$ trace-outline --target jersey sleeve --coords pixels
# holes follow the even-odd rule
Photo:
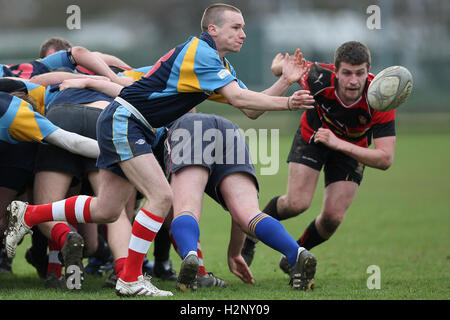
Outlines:
[[[76,63],[72,55],[70,50],[61,50],[59,51],[39,60],[39,61],[52,71],[61,68],[65,68],[74,71],[76,67]]]
[[[6,94],[0,95],[0,100],[3,109],[5,103],[9,103],[1,119],[1,125],[2,129],[0,135],[1,140],[11,143],[16,143],[19,141],[32,142],[30,141],[42,142],[44,138],[58,129],[55,125],[46,118],[33,110],[30,104],[20,98]]]
[[[372,134],[374,139],[383,137],[392,136],[396,136],[395,123],[395,110],[385,112],[381,112],[376,110],[375,109],[372,118],[373,123],[372,128]]]
[[[200,42],[198,46],[196,55],[195,56],[195,62],[193,66],[193,70],[198,81],[200,89],[203,91],[212,92],[224,86],[237,79],[226,66],[224,66],[216,51],[212,49],[206,44]]]
[[[225,65],[230,72],[235,78],[236,76],[236,80],[240,88],[241,88],[245,90],[249,89],[247,87],[241,80],[237,79],[235,70],[234,69],[230,63],[225,59],[226,65]],[[228,100],[221,95],[217,93],[213,93],[208,99],[208,100],[222,103],[229,103]]]

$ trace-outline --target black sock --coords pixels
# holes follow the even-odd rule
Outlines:
[[[309,250],[327,240],[327,239],[322,238],[319,234],[316,228],[315,223],[316,220],[314,219],[304,232],[301,238],[297,241],[300,246],[305,248],[305,249]]]
[[[162,227],[157,234],[154,240],[154,253],[155,261],[165,261],[169,259],[169,257],[171,242],[169,232],[166,228]]]
[[[263,212],[280,221],[281,220],[283,220],[284,219],[280,217],[278,213],[277,207],[277,203],[278,199],[280,196],[278,196],[271,199],[263,210]]]

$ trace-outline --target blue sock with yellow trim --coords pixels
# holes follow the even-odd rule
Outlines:
[[[200,233],[199,227],[196,219],[193,217],[191,212],[188,211],[180,213],[172,222],[171,225],[171,229],[172,235],[177,246],[182,259],[184,259],[190,251],[197,252],[197,245]]]
[[[280,222],[272,217],[262,212],[257,215],[249,222],[248,227],[249,231],[255,234],[259,240],[270,247],[280,252],[286,256],[291,266],[295,264],[297,257],[299,245],[291,235],[286,230]]]

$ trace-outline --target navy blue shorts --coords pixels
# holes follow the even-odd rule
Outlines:
[[[152,146],[157,140],[155,133],[148,128],[127,109],[114,100],[110,105],[105,108],[98,118],[97,127],[97,139],[100,150],[100,154],[97,160],[97,167],[111,171],[120,176],[126,179],[126,177],[119,165],[120,162],[145,154],[152,153]]]
[[[189,113],[184,115],[172,123],[169,128],[169,132],[165,142],[164,159],[165,172],[169,180],[172,174],[185,167],[196,165],[202,166],[208,169],[210,174],[205,190],[206,193],[226,210],[228,210],[226,204],[220,191],[220,183],[227,176],[233,173],[241,172],[249,174],[253,179],[258,190],[259,187],[254,167],[252,163],[248,146],[242,133],[236,124],[224,118],[213,114]]]

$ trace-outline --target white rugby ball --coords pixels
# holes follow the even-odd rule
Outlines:
[[[394,109],[401,105],[409,96],[412,90],[413,84],[413,79],[409,70],[402,66],[391,66],[378,73],[371,82],[368,89],[367,96],[369,104],[373,109],[380,111],[389,111]]]

